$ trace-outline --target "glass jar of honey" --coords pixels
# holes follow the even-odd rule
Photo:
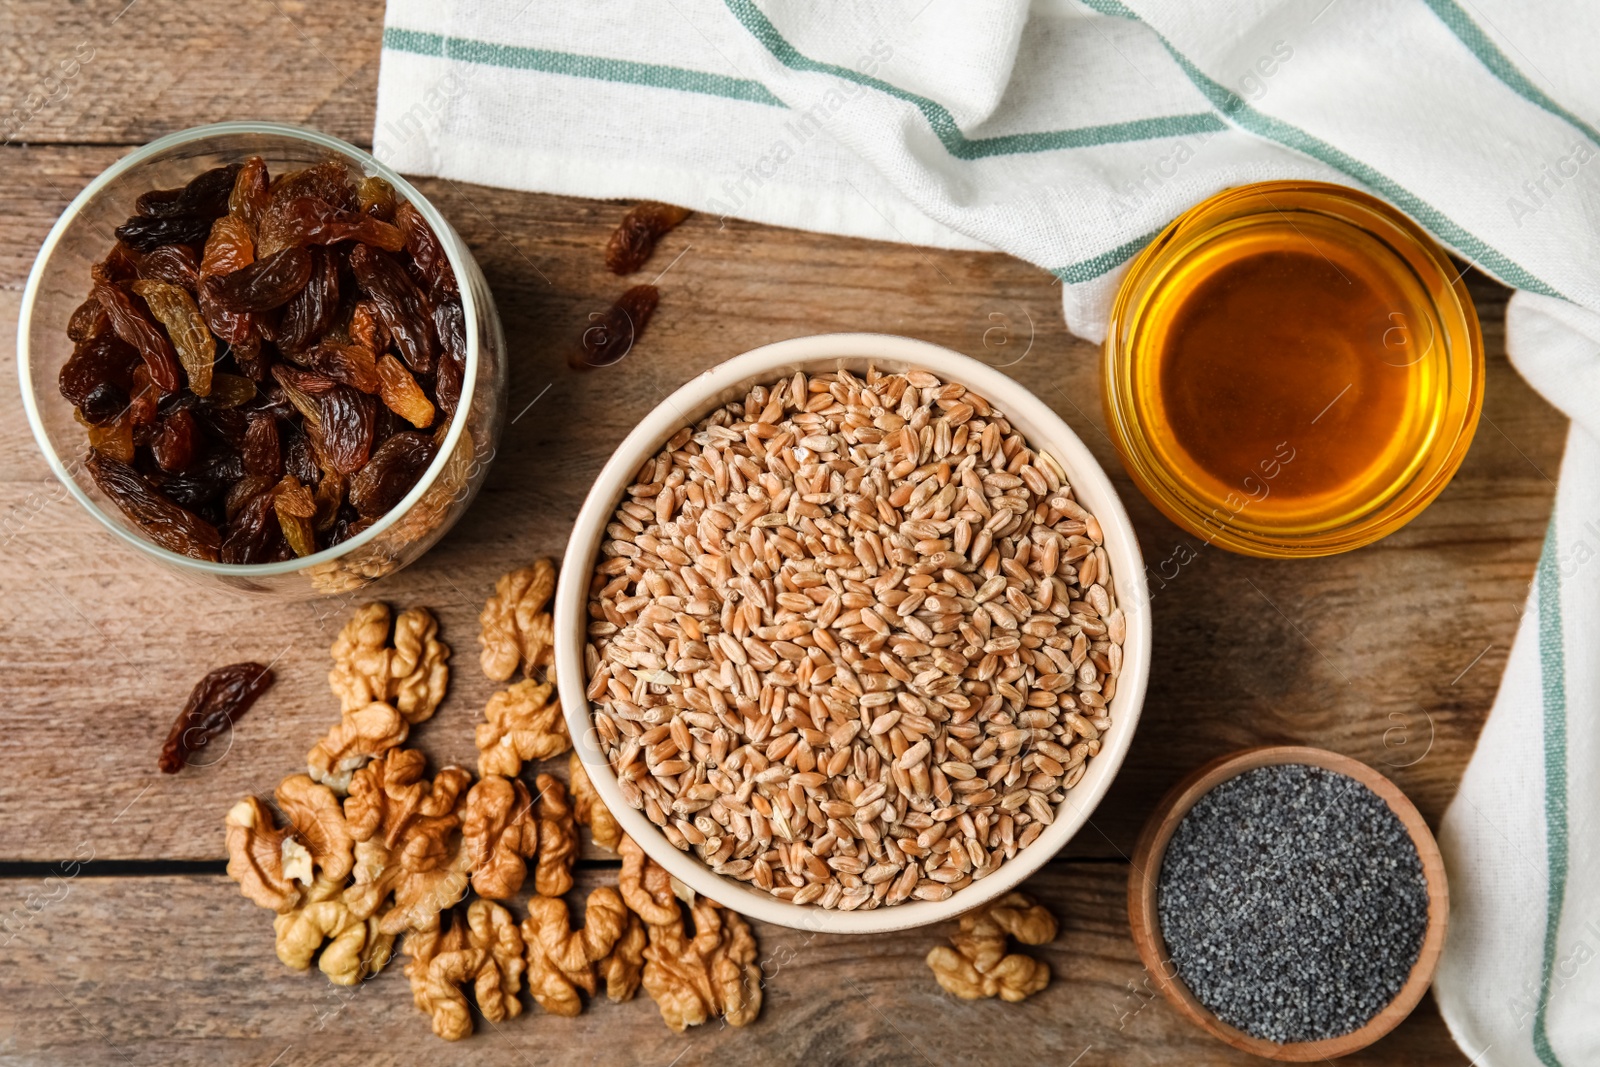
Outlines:
[[[1457,469],[1472,439],[1482,403],[1483,358],[1478,319],[1458,270],[1428,234],[1400,212],[1367,194],[1332,184],[1282,180],[1220,192],[1177,218],[1133,261],[1118,293],[1104,347],[1104,399],[1113,438],[1137,486],[1174,522],[1207,541],[1237,552],[1268,557],[1324,556],[1370,544],[1405,524],[1438,495]]]

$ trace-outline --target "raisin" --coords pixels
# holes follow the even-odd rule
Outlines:
[[[247,224],[238,217],[231,214],[216,222],[207,241],[201,261],[200,284],[197,292],[198,304],[209,328],[221,339],[236,347],[252,338],[255,334],[253,316],[227,310],[213,295],[211,286],[205,283],[213,276],[229,275],[254,263],[254,245]]]
[[[690,213],[688,209],[653,201],[645,201],[636,205],[627,212],[609,240],[605,254],[605,266],[614,274],[623,275],[637,271],[651,256],[659,239],[686,219]]]
[[[291,247],[258,260],[248,266],[225,276],[207,278],[203,286],[222,309],[237,313],[265,311],[282,306],[307,284],[312,270],[312,256],[305,248]]]
[[[417,374],[433,373],[435,357],[430,309],[426,298],[396,261],[386,253],[365,244],[358,244],[350,254],[350,264],[358,284],[371,299],[374,312],[408,366]]]
[[[229,487],[224,497],[224,515],[227,522],[232,523],[254,499],[274,488],[278,479],[274,477],[251,474],[246,474]]]
[[[314,495],[316,506],[316,513],[313,521],[315,530],[320,533],[327,533],[333,526],[343,503],[347,481],[344,475],[333,472],[325,472],[317,485]]]
[[[253,231],[257,227],[269,201],[269,178],[267,165],[260,156],[252,156],[242,164],[234,182],[228,201],[228,214],[242,221]]]
[[[209,394],[216,355],[216,341],[193,297],[178,285],[152,279],[142,279],[132,284],[133,291],[144,299],[151,314],[166,328],[167,334],[188,377],[189,392],[202,397]]]
[[[396,206],[395,222],[404,236],[406,250],[411,259],[411,271],[420,286],[436,301],[458,296],[458,284],[439,238],[414,205],[407,202]]]
[[[427,428],[434,420],[435,408],[409,371],[394,357],[386,353],[378,359],[376,367],[379,384],[379,395],[387,407],[419,429]]]
[[[216,528],[160,494],[148,480],[127,464],[97,452],[91,452],[85,464],[98,487],[157,545],[170,551],[204,560],[215,561],[219,558],[220,538]]]
[[[177,286],[192,294],[197,290],[199,281],[200,257],[190,245],[175,244],[162,246],[142,257],[137,268],[140,279],[151,279]]]
[[[94,295],[106,311],[111,325],[117,336],[138,350],[149,369],[153,382],[165,392],[174,392],[182,386],[177,355],[167,337],[153,320],[141,301],[122,289],[104,282],[94,284]]]
[[[292,474],[286,474],[274,491],[274,509],[281,530],[289,546],[296,556],[306,556],[316,553],[315,532],[313,522],[317,509],[313,493]]]
[[[271,561],[282,535],[276,516],[273,499],[276,480],[250,478],[238,484],[241,486],[265,483],[263,487],[246,501],[230,518],[227,524],[227,533],[221,544],[220,553],[221,561],[228,564],[257,564]]]
[[[352,477],[349,488],[350,502],[363,518],[375,519],[393,508],[410,490],[438,453],[433,435],[404,431],[392,436],[379,447],[366,467]]]
[[[315,196],[345,210],[354,211],[360,209],[356,188],[346,165],[338,160],[327,160],[309,167],[284,174],[271,183],[270,192],[273,203],[305,195]]]
[[[316,197],[303,196],[285,201],[275,201],[263,221],[260,233],[260,244],[264,254],[295,246],[320,245],[356,240],[393,252],[404,248],[404,239],[397,227],[365,213],[345,211]]]
[[[172,473],[181,473],[194,463],[200,443],[200,428],[192,412],[184,407],[169,413],[161,419],[158,432],[150,445],[153,457],[162,470]]]
[[[228,213],[230,196],[243,164],[233,164],[205,171],[179,189],[153,190],[138,197],[135,202],[135,210],[141,215],[163,218],[198,216],[214,219]]]
[[[236,216],[230,216],[219,220],[215,223],[205,244],[200,267],[201,276],[230,274],[251,264],[255,258],[255,244],[246,222]]]
[[[284,307],[278,328],[277,345],[286,352],[295,352],[305,348],[330,329],[339,311],[339,260],[330,250],[312,249],[313,267],[309,281]]]
[[[200,216],[182,216],[167,218],[138,215],[131,218],[114,231],[118,239],[140,252],[148,252],[167,244],[200,244],[205,241],[212,227],[213,219]]]
[[[136,453],[132,430],[132,421],[125,407],[116,417],[99,424],[89,423],[87,419],[79,418],[87,427],[87,435],[92,449],[117,461],[130,464],[134,461]]]
[[[375,355],[389,347],[388,336],[378,319],[375,306],[371,300],[357,301],[353,308],[348,332],[351,342],[365,346]]]
[[[153,382],[147,364],[141,362],[136,364],[131,379],[128,409],[131,422],[134,426],[147,426],[153,424],[158,416],[160,392]]]
[[[130,282],[138,277],[138,263],[141,255],[120,241],[112,247],[105,259],[91,267],[92,281],[120,285]]]
[[[582,334],[579,347],[569,358],[569,365],[577,371],[612,365],[621,360],[629,353],[646,326],[659,301],[659,289],[652,285],[639,285],[626,290],[609,309],[592,316],[592,323]]]
[[[250,414],[242,446],[244,467],[249,474],[276,479],[282,475],[283,464],[277,418],[269,413],[257,411]]]
[[[98,337],[110,329],[109,320],[102,305],[92,295],[75,309],[69,319],[67,330],[68,337],[75,342],[84,342]]]
[[[314,450],[306,434],[291,423],[286,423],[280,429],[280,438],[283,443],[284,468],[286,473],[293,476],[303,484],[314,487],[318,485],[323,475],[317,464]]]
[[[247,377],[223,372],[214,372],[211,391],[206,398],[211,407],[226,409],[235,408],[252,400],[257,394],[256,384]]]
[[[365,177],[357,184],[358,211],[384,221],[392,220],[397,204],[397,198],[393,186],[382,177],[374,175]]]
[[[238,720],[273,683],[274,675],[270,668],[254,662],[244,662],[221,667],[207,674],[193,689],[163,745],[158,762],[161,772],[169,774],[179,773],[193,754]]]
[[[466,369],[467,341],[463,308],[459,304],[452,301],[438,304],[434,309],[433,318],[436,333],[440,343],[440,350],[435,383],[435,400],[440,410],[448,417],[454,415],[460,398]]]
[[[379,393],[380,382],[373,351],[365,346],[357,344],[343,344],[333,341],[324,341],[305,354],[304,361],[309,368],[329,378],[346,384],[366,393]]]
[[[80,410],[89,422],[99,424],[115,418],[127,406],[134,365],[139,361],[138,351],[113,334],[104,333],[78,343],[58,374],[58,387],[63,397]]]
[[[343,384],[335,384],[328,395],[321,399],[321,422],[312,439],[322,456],[324,465],[342,474],[353,475],[367,463],[372,451],[377,410],[377,399]]]

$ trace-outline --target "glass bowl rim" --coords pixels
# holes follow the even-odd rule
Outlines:
[[[39,412],[29,342],[34,308],[47,266],[58,245],[82,212],[114,179],[142,165],[166,150],[226,135],[266,135],[307,143],[333,152],[359,164],[385,180],[418,209],[436,233],[453,237],[441,243],[458,282],[467,338],[467,355],[457,413],[469,410],[475,394],[480,363],[480,343],[476,305],[461,252],[465,243],[428,199],[409,182],[366,150],[321,131],[280,122],[233,121],[192,127],[160,137],[117,160],[95,177],[65,208],[40,247],[23,292],[18,322],[16,360],[24,406],[33,435],[53,474],[84,509],[120,539],[163,562],[191,571],[242,578],[263,578],[295,573],[338,559],[376,540],[417,504],[452,459],[468,420],[455,418],[434,460],[408,493],[382,517],[355,537],[307,556],[266,564],[231,564],[201,560],[163,548],[106,514],[68,471],[49,438]]]
[[[1373,543],[1409,523],[1444,491],[1463,463],[1481,416],[1486,371],[1481,326],[1471,294],[1440,243],[1404,211],[1362,190],[1337,183],[1297,179],[1250,182],[1216,191],[1178,214],[1132,259],[1116,292],[1102,349],[1102,400],[1111,437],[1126,470],[1147,500],[1182,529],[1230,551],[1259,558],[1310,558],[1349,552]],[[1196,517],[1201,513],[1186,495],[1151,473],[1171,474],[1137,455],[1136,443],[1148,439],[1144,422],[1131,411],[1122,394],[1132,372],[1132,361],[1125,349],[1133,290],[1181,236],[1196,236],[1243,217],[1279,210],[1269,203],[1244,208],[1250,200],[1295,191],[1315,194],[1334,206],[1375,214],[1402,233],[1449,279],[1445,287],[1454,299],[1454,310],[1427,294],[1441,320],[1457,319],[1467,338],[1467,352],[1458,357],[1449,348],[1441,358],[1447,372],[1464,371],[1467,398],[1462,419],[1446,428],[1448,436],[1434,446],[1442,458],[1437,470],[1407,484],[1399,493],[1370,505],[1353,519],[1311,533],[1260,532],[1225,523],[1213,526]],[[1333,212],[1344,224],[1369,232],[1357,218]],[[1392,254],[1405,260],[1398,248]]]

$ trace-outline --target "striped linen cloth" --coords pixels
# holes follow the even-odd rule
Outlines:
[[[1359,186],[1398,205],[1465,260],[1519,289],[1508,318],[1512,357],[1532,383],[1574,419],[1556,513],[1535,586],[1485,737],[1441,829],[1454,891],[1453,933],[1435,990],[1457,1041],[1479,1064],[1600,1064],[1600,934],[1600,856],[1586,846],[1591,812],[1600,811],[1600,675],[1587,645],[1600,622],[1600,450],[1600,208],[1596,132],[1586,117],[1600,111],[1600,9],[1545,0],[1016,0],[892,0],[852,5],[776,0],[588,0],[580,5],[494,0],[471,5],[389,0],[374,141],[376,155],[402,171],[530,190],[594,197],[647,197],[754,221],[943,247],[1003,249],[1051,271],[1060,281],[1069,328],[1098,341],[1125,262],[1178,212],[1220,189],[1262,179],[1302,177]]]

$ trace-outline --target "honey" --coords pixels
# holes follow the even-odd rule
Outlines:
[[[1181,217],[1129,267],[1106,344],[1108,416],[1123,457],[1140,488],[1173,519],[1214,544],[1259,555],[1322,555],[1368,543],[1406,521],[1444,487],[1470,440],[1481,398],[1481,350],[1473,307],[1447,257],[1407,219],[1365,194],[1318,183],[1271,183],[1223,193]]]

